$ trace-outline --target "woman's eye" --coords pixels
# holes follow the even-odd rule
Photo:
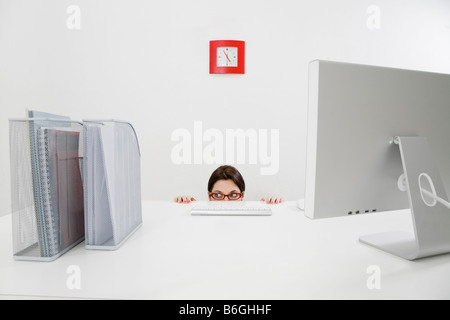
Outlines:
[[[217,198],[221,198],[224,196],[222,194],[218,193],[217,193],[213,195]]]
[[[237,198],[238,196],[238,194],[232,193],[231,195],[230,193],[230,198]]]

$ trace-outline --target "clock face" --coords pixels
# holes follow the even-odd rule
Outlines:
[[[220,67],[237,67],[238,65],[238,48],[236,47],[217,47],[217,66]]]
[[[210,74],[245,74],[245,42],[241,40],[212,40],[209,47],[210,55],[210,61],[209,68]]]

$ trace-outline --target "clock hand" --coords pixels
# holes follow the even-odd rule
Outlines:
[[[225,51],[224,49],[223,51],[226,56],[227,60],[231,63],[231,61],[228,56],[226,52]]]

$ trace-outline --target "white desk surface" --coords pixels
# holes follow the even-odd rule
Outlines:
[[[188,211],[193,204],[179,204],[168,202],[147,202],[143,201],[143,225],[116,251],[86,250],[83,242],[52,262],[17,261],[13,259],[12,246],[11,215],[0,217],[0,297],[27,297],[117,299],[150,299],[223,300],[264,299],[272,300],[285,299],[291,300],[304,299],[450,299],[450,254],[427,258],[413,262],[401,259],[358,242],[360,235],[396,230],[413,230],[409,211],[389,212],[320,220],[310,220],[291,202],[273,206],[273,215],[256,217],[229,217],[191,216]],[[81,289],[69,289],[66,284],[69,276],[67,269],[71,264],[80,267]],[[377,265],[381,270],[380,289],[369,289],[367,267]]]

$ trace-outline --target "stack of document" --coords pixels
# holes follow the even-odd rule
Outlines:
[[[29,119],[10,120],[11,178],[13,195],[12,199],[13,215],[13,235],[14,257],[19,260],[33,260],[50,261],[55,259],[74,246],[84,240],[84,206],[82,178],[80,164],[80,142],[83,124],[71,121],[67,117],[30,111]],[[24,176],[24,172],[32,173]]]
[[[43,216],[43,223],[39,224],[46,230],[42,233],[43,252],[44,256],[53,256],[84,237],[84,209],[83,190],[78,152],[80,135],[81,131],[76,131],[72,128],[58,127],[42,127],[38,130],[40,174],[42,188]]]
[[[139,143],[134,129],[130,123],[121,121],[109,120],[83,120],[84,132],[84,150],[83,165],[84,175],[83,179],[85,207],[85,245],[87,249],[115,250],[121,246],[142,224],[141,191],[140,156]]]

